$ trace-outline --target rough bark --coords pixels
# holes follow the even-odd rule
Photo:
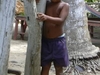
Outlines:
[[[33,9],[36,7],[33,2],[35,0],[24,0],[25,12],[26,17],[29,30],[28,35],[28,45],[26,59],[25,71],[25,75],[40,75],[40,61],[41,59],[40,60],[41,46],[41,27],[42,23],[39,23],[36,19],[35,14],[36,16],[36,9]],[[40,12],[44,12],[45,8],[45,6],[46,0],[40,0],[40,1],[37,5],[37,9],[38,7],[37,11]]]
[[[67,1],[70,5],[70,9],[68,18],[66,24],[67,41],[68,47],[70,58],[71,59],[75,57],[78,58],[82,59],[80,58],[89,58],[97,56],[98,51],[99,53],[99,48],[93,45],[92,44],[90,36],[88,29],[87,15],[86,14],[85,4],[84,0],[67,0],[66,3]]]
[[[99,47],[94,46],[91,41],[90,35],[88,29],[87,15],[86,14],[85,4],[84,0],[66,0],[68,1],[64,0],[70,4],[70,6],[69,15],[67,20],[66,23],[66,28],[65,26],[66,30],[65,28],[66,33],[68,50],[69,53],[70,63],[69,67],[66,69],[66,73],[70,72],[70,75],[94,75],[98,74],[96,72],[96,70],[100,70],[98,58],[98,53],[100,52]],[[89,73],[92,72],[92,74],[88,74],[89,71]]]
[[[0,75],[7,75],[8,60],[10,48],[10,42],[12,34],[13,20],[15,12],[15,4],[16,0],[0,0]]]

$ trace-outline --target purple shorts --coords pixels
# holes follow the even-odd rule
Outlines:
[[[43,37],[42,40],[42,44],[41,57],[41,66],[44,66],[52,62],[56,65],[58,65],[64,67],[68,66],[69,62],[67,49],[66,44],[66,39],[64,37],[60,37],[53,39],[48,39]]]

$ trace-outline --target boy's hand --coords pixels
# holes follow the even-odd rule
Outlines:
[[[37,16],[37,18],[39,21],[43,21],[47,20],[47,15],[46,15],[42,13],[38,13]]]

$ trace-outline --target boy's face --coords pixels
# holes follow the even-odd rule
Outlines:
[[[60,2],[62,0],[51,0],[51,2]]]

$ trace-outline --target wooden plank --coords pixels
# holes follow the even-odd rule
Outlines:
[[[95,26],[93,27],[98,26],[99,28],[100,24],[90,23],[87,24],[90,26]]]
[[[91,26],[100,26],[100,21],[88,20],[88,25]]]
[[[88,22],[93,23],[99,23],[100,25],[100,21],[88,20]]]

